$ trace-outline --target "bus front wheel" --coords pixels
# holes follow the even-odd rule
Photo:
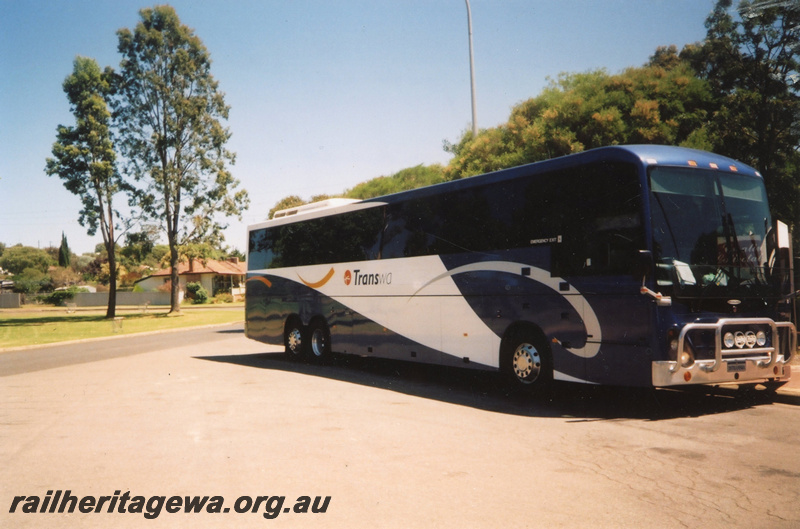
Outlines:
[[[512,387],[526,392],[539,393],[546,391],[550,387],[553,377],[552,356],[544,338],[532,330],[522,328],[510,331],[502,343],[502,350],[503,370]]]

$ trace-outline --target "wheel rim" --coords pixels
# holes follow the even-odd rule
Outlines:
[[[287,346],[290,351],[295,354],[299,354],[301,350],[302,344],[302,334],[299,328],[294,328],[287,334]]]
[[[515,351],[512,360],[512,364],[513,370],[518,380],[524,383],[532,383],[537,380],[540,374],[542,365],[540,355],[538,351],[532,344],[525,343],[519,345]]]
[[[318,328],[314,330],[311,339],[311,350],[315,357],[320,357],[324,356],[327,346],[325,332],[321,329]]]

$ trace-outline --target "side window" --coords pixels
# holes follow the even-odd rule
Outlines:
[[[528,245],[521,242],[514,212],[513,202],[521,201],[506,184],[490,185],[456,191],[394,204],[388,207],[382,258],[392,258],[468,252],[485,252]]]
[[[613,163],[597,163],[563,175],[559,181],[561,190],[558,194],[561,205],[559,214],[552,210],[556,204],[551,201],[551,216],[560,220],[562,224],[562,243],[554,245],[553,260],[553,274],[561,275],[627,274],[633,272],[637,250],[644,247],[643,225],[641,218],[641,190],[634,165]]]
[[[381,227],[384,221],[384,207],[376,207],[365,210],[282,225],[267,229],[255,230],[250,233],[248,269],[274,268],[378,259],[380,255]]]
[[[382,258],[391,258],[424,256],[436,253],[437,239],[435,235],[441,224],[441,218],[437,210],[436,197],[405,201],[388,206],[383,248]]]
[[[249,243],[247,264],[248,270],[257,270],[271,267],[274,257],[272,240],[267,229],[252,230],[249,235]]]

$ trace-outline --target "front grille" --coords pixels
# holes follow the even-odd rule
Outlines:
[[[678,352],[690,352],[694,360],[700,362],[703,369],[714,372],[724,363],[745,360],[758,362],[763,366],[772,366],[780,354],[784,354],[784,361],[788,360],[792,346],[796,341],[789,337],[793,332],[794,326],[787,322],[777,323],[767,318],[723,319],[713,323],[689,323],[681,331],[678,342]]]

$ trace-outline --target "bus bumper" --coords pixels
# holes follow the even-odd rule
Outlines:
[[[764,366],[758,361],[744,361],[730,362],[722,368],[714,371],[710,370],[707,362],[699,361],[687,368],[681,367],[674,361],[653,361],[652,366],[652,382],[654,387],[679,386],[702,384],[779,382],[790,380],[791,375],[791,365],[784,362],[783,356],[779,356],[773,366]]]
[[[676,351],[684,351],[681,364],[677,360],[652,361],[652,384],[656,387],[704,384],[782,382],[789,380],[791,373],[790,363],[797,347],[796,327],[791,322],[775,322],[766,318],[741,318],[737,319],[722,319],[714,323],[690,323],[684,326],[677,340]],[[691,345],[693,333],[704,333],[713,335],[713,357],[696,359]],[[723,348],[723,332],[732,338],[733,331],[743,339],[745,329],[753,340],[748,347],[741,341],[735,347],[728,342],[727,348]],[[768,332],[773,342],[755,347],[755,331],[764,331],[759,333],[763,336]]]

